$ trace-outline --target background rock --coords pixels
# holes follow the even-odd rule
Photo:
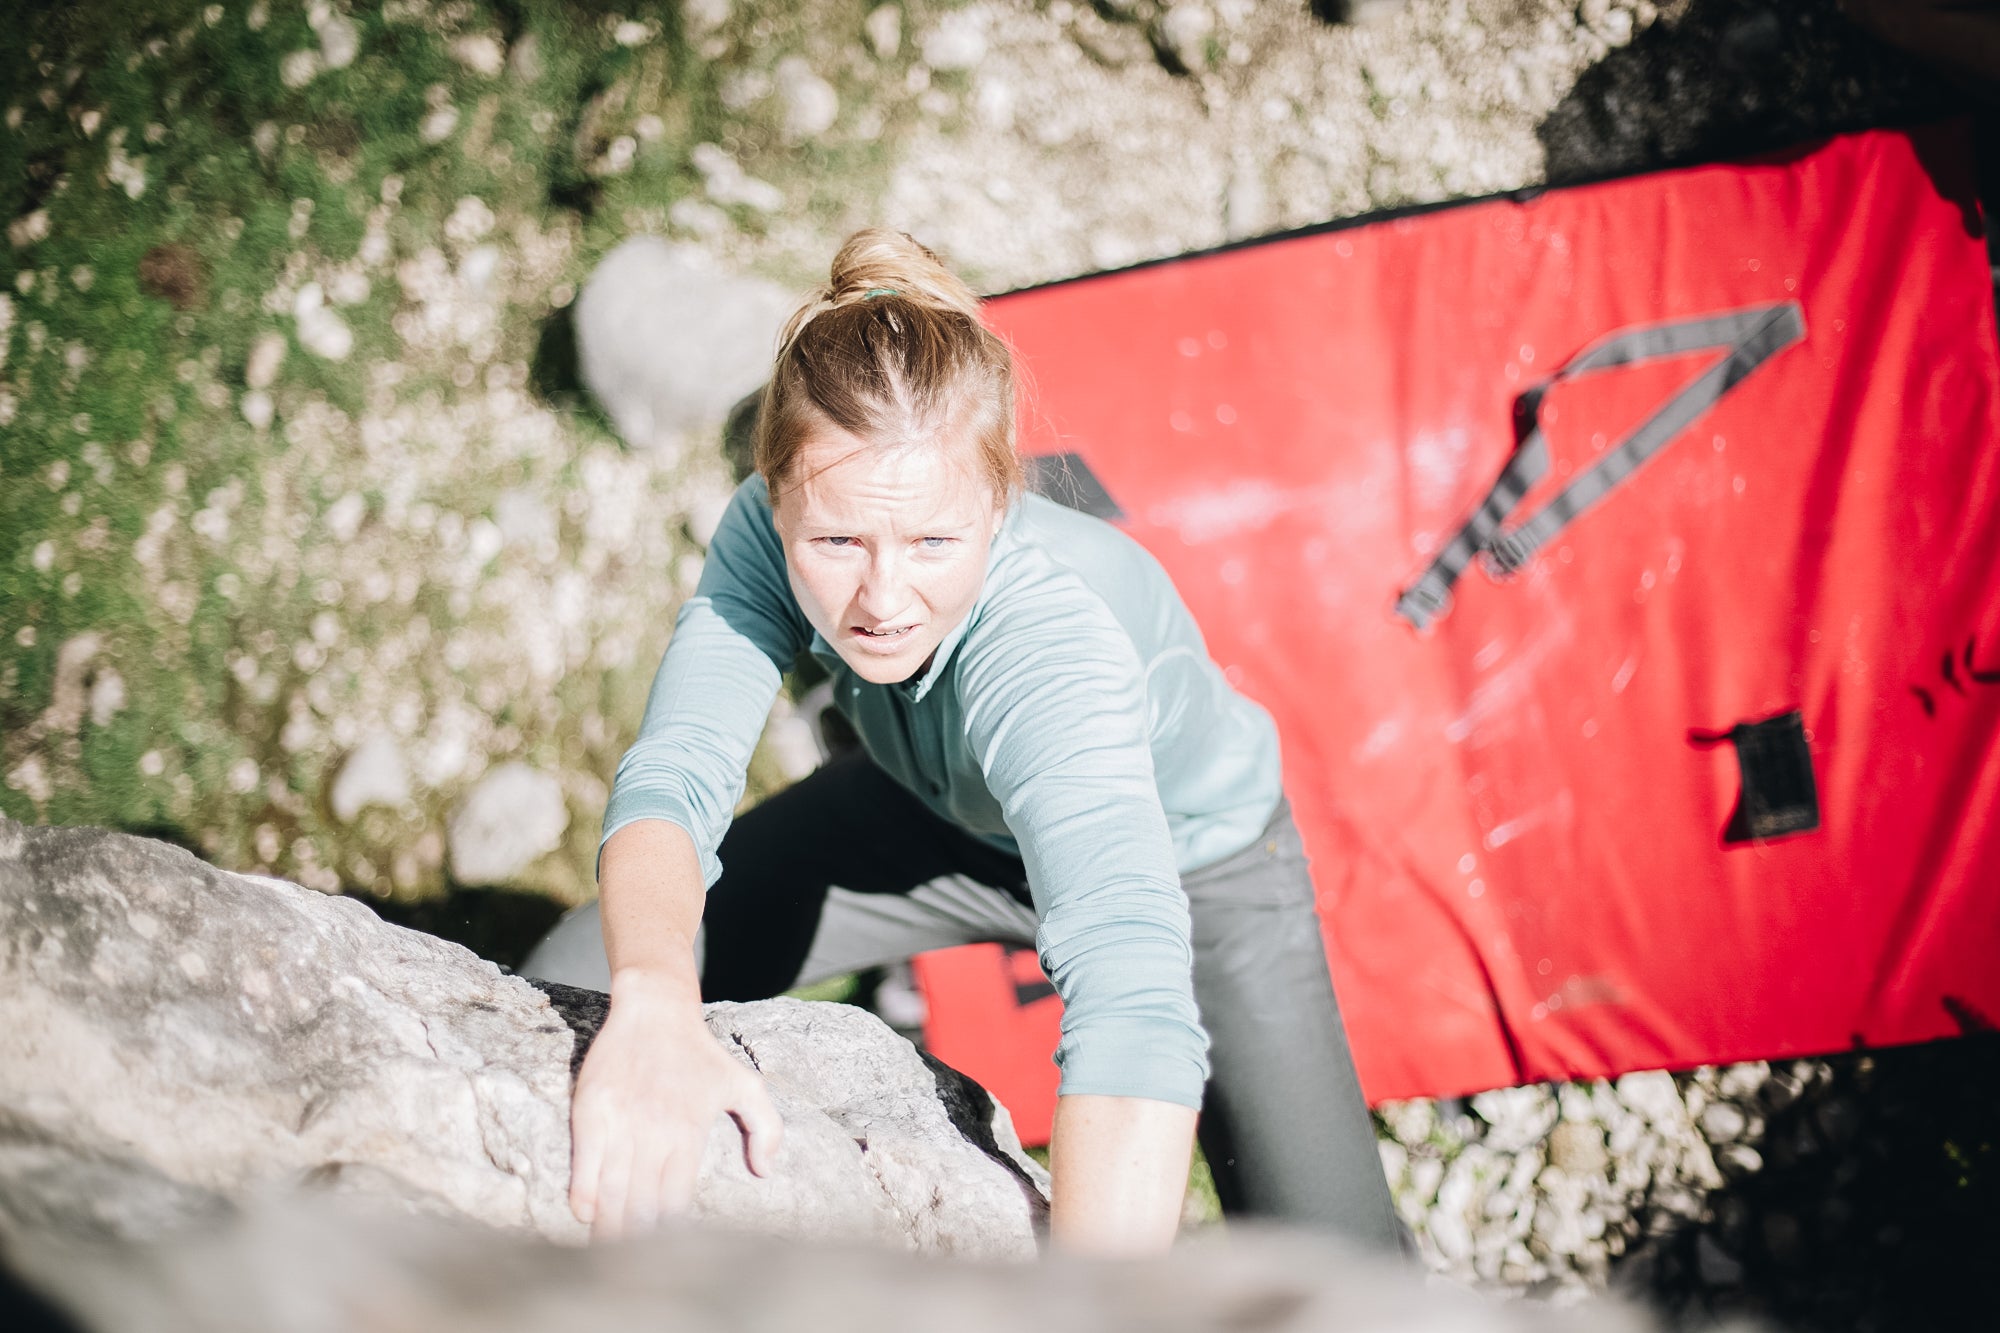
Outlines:
[[[784,104],[783,128],[788,137],[795,140],[811,139],[830,129],[837,118],[839,107],[838,95],[833,86],[815,72],[804,58],[793,56],[780,61],[775,72],[776,89]]]
[[[351,821],[371,803],[395,807],[410,801],[411,791],[408,765],[397,742],[385,733],[373,732],[345,759],[330,789],[329,798],[334,816],[343,822]]]
[[[516,761],[497,766],[482,776],[453,815],[448,826],[448,847],[453,876],[461,883],[471,885],[504,884],[517,876],[538,858],[560,847],[570,818],[560,780]]]
[[[871,49],[878,59],[893,59],[901,48],[902,16],[900,8],[894,4],[881,4],[870,11],[864,22],[864,29]]]
[[[228,1202],[259,1189],[309,1187],[383,1198],[409,1210],[447,1214],[570,1241],[583,1235],[567,1206],[570,1069],[578,1049],[565,1016],[588,1038],[602,1017],[602,995],[568,992],[560,1015],[539,990],[438,939],[386,924],[360,904],[275,881],[220,872],[165,844],[87,829],[31,829],[0,820],[0,1233],[141,1238],[227,1210]],[[972,1083],[933,1066],[871,1016],[849,1007],[783,1000],[710,1007],[710,1027],[730,1051],[762,1073],[788,1127],[775,1174],[750,1177],[731,1123],[719,1119],[698,1184],[695,1216],[710,1223],[802,1237],[862,1239],[919,1251],[994,1258],[1032,1255],[1046,1178],[1021,1152],[1005,1114]]]
[[[275,381],[288,349],[288,345],[283,335],[272,332],[261,335],[251,349],[245,371],[245,384],[252,390],[268,389]]]
[[[1834,0],[1420,0],[1372,7],[1365,27],[1328,24],[1350,5],[1212,0],[747,7],[707,0],[680,5],[679,21],[469,0],[350,12],[324,5],[193,9],[170,35],[149,7],[27,8],[0,32],[0,63],[22,90],[0,113],[8,243],[0,247],[0,416],[10,508],[0,538],[11,616],[0,630],[0,809],[17,818],[162,830],[223,864],[387,899],[452,893],[438,845],[463,777],[512,759],[561,776],[579,825],[535,870],[537,888],[571,905],[590,896],[594,841],[582,827],[636,728],[653,667],[697,567],[692,521],[725,468],[709,445],[732,399],[760,383],[778,321],[852,227],[877,221],[913,230],[986,290],[1007,289],[1368,212],[1767,147],[1843,124],[1909,122],[1950,108],[1943,85],[1845,20]],[[335,819],[324,785],[371,731],[398,738],[420,783],[402,818]],[[95,632],[122,676],[128,706],[66,733],[34,725],[50,705],[59,644]],[[753,798],[783,785],[786,765],[766,753],[749,774]],[[594,384],[611,421],[582,409]]]
[[[635,237],[612,250],[592,273],[576,303],[574,315],[582,375],[630,446],[639,449],[676,449],[686,431],[719,426],[731,406],[766,377],[780,326],[797,298],[772,284],[722,272],[695,252],[648,237]]]
[[[1778,1327],[1820,1330],[1976,1327],[1990,1306],[1981,1259],[1996,1235],[1987,1201],[2000,1185],[2000,1134],[1990,1108],[2000,1101],[2000,1034],[1970,1026],[1958,1040],[1810,1060],[1632,1073],[1615,1080],[1504,1089],[1461,1100],[1396,1102],[1380,1107],[1383,1160],[1396,1201],[1433,1273],[1491,1291],[1569,1298],[1608,1287],[1646,1299],[1689,1327],[1705,1327],[1722,1311],[1753,1315]]]

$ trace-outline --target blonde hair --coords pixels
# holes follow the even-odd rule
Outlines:
[[[795,480],[798,454],[810,435],[830,424],[877,447],[898,448],[970,441],[981,473],[1003,505],[1020,490],[1023,468],[1015,452],[1015,391],[1012,352],[979,319],[979,298],[932,251],[900,231],[872,227],[850,235],[832,262],[828,284],[816,290],[787,323],[758,415],[752,456],[774,499]]]

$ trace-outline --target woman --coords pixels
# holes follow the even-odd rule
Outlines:
[[[621,762],[605,817],[599,897],[613,1003],[575,1088],[572,1206],[600,1234],[617,1234],[685,1205],[715,1115],[736,1118],[752,1171],[769,1171],[782,1128],[758,1077],[721,1051],[701,1022],[700,1000],[762,998],[816,978],[970,940],[1032,941],[1065,1006],[1052,1154],[1052,1232],[1058,1243],[1107,1254],[1164,1248],[1175,1232],[1197,1119],[1225,1206],[1394,1245],[1396,1224],[1330,988],[1302,852],[1281,792],[1275,729],[1265,712],[1230,689],[1161,567],[1115,528],[1021,491],[1011,354],[979,321],[977,298],[928,251],[903,234],[871,229],[846,242],[824,287],[789,322],[759,416],[755,467],[717,528],[697,594],[682,608],[636,743]],[[833,675],[834,699],[862,739],[864,753],[831,764],[732,823],[746,765],[786,668],[808,647]]]

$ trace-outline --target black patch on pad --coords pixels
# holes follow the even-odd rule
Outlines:
[[[1724,834],[1725,843],[1750,842],[1816,830],[1821,823],[1815,778],[1801,713],[1796,710],[1757,722],[1739,724],[1726,733],[1736,750],[1742,785],[1738,805]]]

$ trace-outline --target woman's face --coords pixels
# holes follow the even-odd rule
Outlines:
[[[774,501],[774,518],[783,544],[791,588],[809,622],[861,678],[879,684],[905,681],[920,673],[943,639],[969,615],[981,589],[989,548],[1004,512],[976,464],[976,450],[970,443],[886,449],[875,447],[829,425],[809,440],[797,456],[792,482]]]

